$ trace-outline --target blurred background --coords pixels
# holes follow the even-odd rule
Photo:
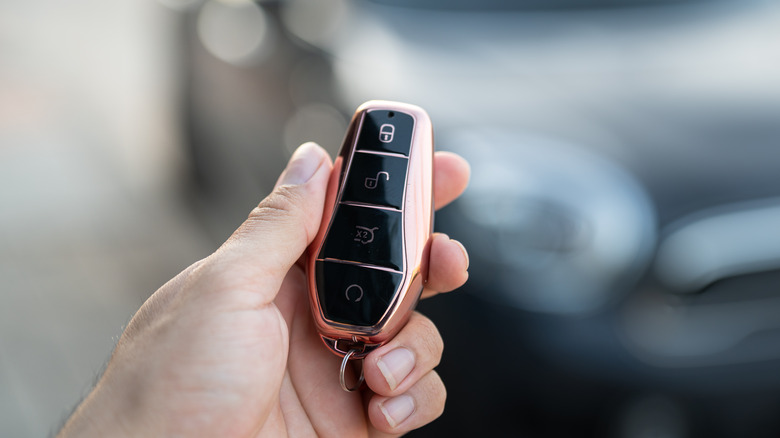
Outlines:
[[[419,308],[437,322],[447,345],[439,371],[449,390],[447,409],[441,419],[409,436],[631,437],[780,437],[780,35],[780,3],[760,0],[289,0],[5,1],[0,9],[0,436],[43,436],[54,433],[99,373],[126,322],[144,300],[170,277],[216,248],[270,189],[296,145],[314,139],[335,155],[352,111],[366,99],[401,100],[425,107],[434,121],[437,149],[459,152],[472,162],[472,183],[462,198],[436,215],[436,228],[464,242],[471,252],[470,282],[459,292],[424,301]]]

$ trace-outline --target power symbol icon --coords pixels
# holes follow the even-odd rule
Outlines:
[[[352,284],[347,288],[345,292],[345,296],[348,301],[360,302],[362,300],[364,293],[362,287],[356,284]],[[352,295],[357,297],[354,299],[350,299],[350,293],[352,290]]]

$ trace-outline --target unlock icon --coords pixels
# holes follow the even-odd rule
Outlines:
[[[373,178],[369,177],[365,179],[365,183],[364,184],[367,189],[375,189],[378,185],[378,181],[380,178],[380,176],[384,176],[387,181],[389,181],[389,173],[384,171],[381,171],[377,173],[376,177]]]

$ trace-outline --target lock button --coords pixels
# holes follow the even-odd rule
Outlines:
[[[381,110],[369,111],[365,116],[357,144],[357,150],[368,150],[401,154],[408,156],[410,151],[411,142],[414,124],[414,119],[410,115],[396,111]]]
[[[365,207],[361,207],[342,204],[338,206],[330,229],[318,258],[323,259],[335,259],[352,262],[380,266],[400,271],[403,267],[401,212]]]
[[[408,159],[401,157],[380,155],[356,151],[351,164],[341,201],[346,202],[355,202],[401,209],[405,185]]]

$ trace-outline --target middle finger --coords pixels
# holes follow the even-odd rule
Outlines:
[[[443,349],[443,341],[437,329],[431,320],[415,311],[406,325],[390,342],[374,351],[366,357],[363,366],[363,371],[366,383],[373,392],[386,396],[391,396],[402,393],[407,390],[439,363]]]

